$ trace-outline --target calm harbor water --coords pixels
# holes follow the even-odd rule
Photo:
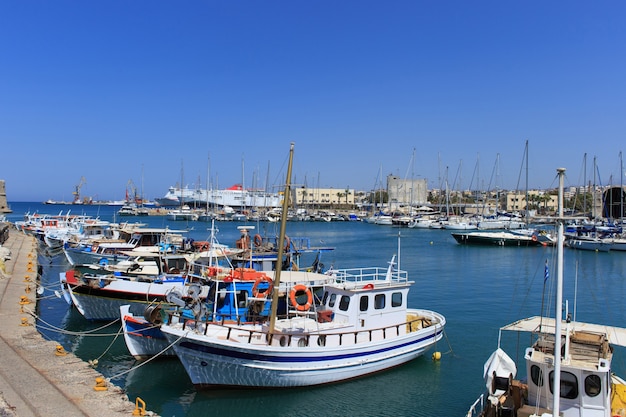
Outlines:
[[[322,260],[326,267],[347,268],[365,266],[386,266],[392,255],[398,252],[398,238],[400,234],[400,268],[406,270],[415,283],[409,297],[409,305],[438,311],[447,317],[446,336],[435,350],[443,353],[441,362],[431,361],[431,353],[408,364],[386,372],[357,380],[328,386],[285,390],[226,390],[196,391],[177,359],[156,360],[141,366],[129,355],[121,336],[119,323],[90,323],[53,293],[58,289],[58,273],[66,270],[68,265],[63,255],[39,255],[43,271],[42,283],[44,291],[38,304],[39,328],[45,337],[58,342],[84,360],[98,360],[97,369],[126,391],[132,400],[139,397],[146,402],[147,408],[163,416],[395,416],[462,416],[484,388],[482,373],[484,362],[497,346],[498,328],[520,318],[540,314],[546,260],[550,266],[550,277],[546,283],[545,305],[553,298],[550,292],[556,278],[554,249],[549,247],[516,248],[506,247],[482,247],[458,245],[448,231],[372,225],[364,222],[288,222],[287,235],[309,237],[313,246],[335,246],[334,252],[324,254]],[[565,249],[565,297],[572,312],[575,303],[577,320],[624,326],[626,316],[625,295],[626,252],[596,253]],[[26,212],[54,214],[71,209],[73,214],[96,215],[106,220],[146,222],[151,226],[190,230],[187,235],[197,240],[208,240],[210,224],[198,222],[171,222],[162,217],[114,218],[118,207],[100,206],[53,206],[36,203],[10,203],[13,213],[7,216],[10,221],[21,220]],[[236,222],[217,223],[219,242],[232,245],[239,236]],[[626,376],[626,352],[620,348],[615,356],[614,369],[619,375]],[[528,340],[509,334],[504,341],[513,353],[518,343],[522,352]],[[278,225],[261,223],[255,232],[277,234]]]

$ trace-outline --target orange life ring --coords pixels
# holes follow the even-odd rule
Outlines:
[[[537,236],[533,234],[531,240],[532,238],[532,241],[536,242],[537,240]]]
[[[193,245],[197,250],[202,252],[204,251],[208,251],[210,246],[210,245],[208,241],[197,241],[193,243]]]
[[[273,288],[273,280],[267,275],[263,274],[263,276],[259,277],[255,282],[252,288],[252,293],[253,297],[258,298],[266,298],[272,292]],[[269,286],[264,292],[260,292],[258,286],[263,282],[267,282]]]
[[[312,304],[313,300],[311,290],[307,286],[302,284],[299,284],[294,286],[290,293],[289,298],[293,306],[299,311],[308,311]],[[304,292],[307,296],[307,300],[305,304],[299,304],[296,297],[298,292]]]
[[[254,245],[258,247],[262,245],[262,236],[259,234],[255,234],[254,239]]]
[[[368,290],[372,289],[374,288],[374,284],[370,283],[368,284],[366,284],[363,288],[363,289]]]
[[[214,277],[215,277],[219,274],[218,273],[222,272],[222,268],[214,267],[208,267],[207,270],[207,276]]]
[[[284,248],[285,252],[289,252],[291,247],[290,242],[290,241],[289,237],[285,235],[284,239],[285,241],[285,243]]]

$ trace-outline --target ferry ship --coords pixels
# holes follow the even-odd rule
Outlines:
[[[224,190],[203,189],[191,189],[187,187],[182,188],[178,187],[170,187],[167,192],[163,197],[155,199],[156,203],[163,207],[177,207],[182,205],[197,206],[220,206],[218,207],[229,206],[234,208],[251,207],[265,207],[269,208],[280,207],[282,203],[282,197],[277,193],[272,193],[262,190],[246,189],[240,184],[236,184]]]

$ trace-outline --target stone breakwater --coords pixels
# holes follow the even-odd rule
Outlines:
[[[1,242],[5,253],[10,250],[10,257],[5,260],[0,256],[0,417],[59,416],[71,417],[76,416],[109,416],[114,417],[129,416],[138,411],[121,388],[107,382],[101,374],[73,354],[66,352],[56,342],[44,339],[35,326],[37,271],[37,243],[34,237],[28,236],[11,227],[7,236],[3,234],[5,241]],[[156,416],[153,412],[147,411],[143,415]]]

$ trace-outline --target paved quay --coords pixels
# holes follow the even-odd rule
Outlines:
[[[35,320],[33,313],[36,305],[37,243],[33,237],[23,234],[11,226],[8,239],[1,245],[11,251],[11,258],[4,263],[0,262],[0,417],[88,416],[92,417],[146,415],[155,416],[153,412],[136,409],[135,403],[130,401],[122,389],[110,383],[106,384],[106,390],[96,390],[98,379],[104,377],[78,357],[61,349],[62,354],[58,356],[57,343],[44,339],[34,326]]]

